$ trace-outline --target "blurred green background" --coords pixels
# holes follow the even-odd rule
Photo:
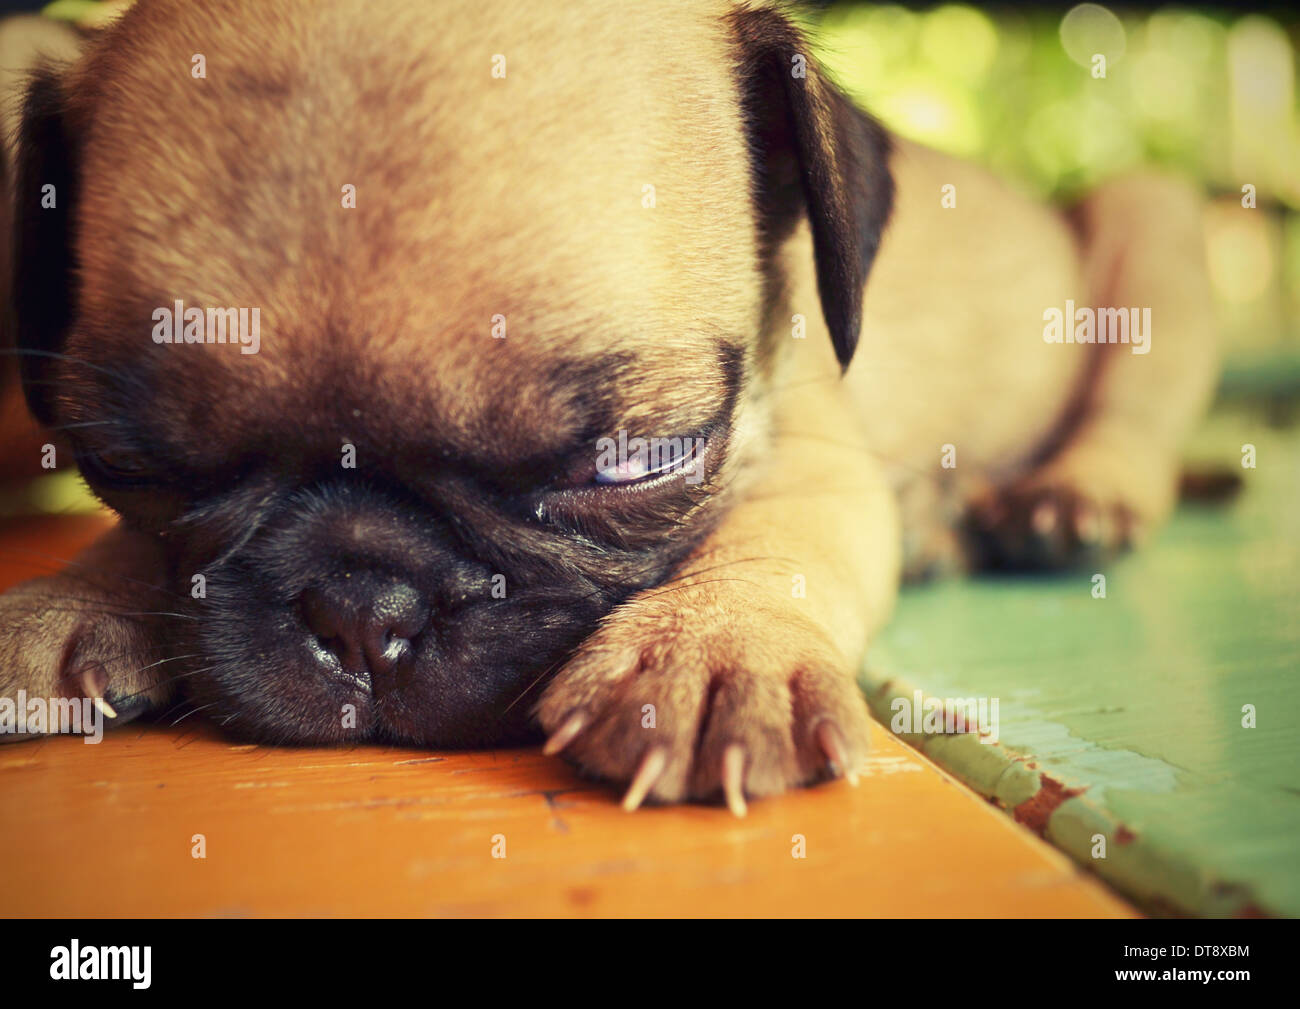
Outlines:
[[[1229,359],[1224,393],[1294,392],[1300,385],[1300,113],[1295,86],[1300,10],[1251,13],[1171,7],[1145,11],[1089,4],[1055,8],[979,8],[960,4],[920,7],[840,2],[808,18],[823,64],[849,94],[897,133],[984,165],[1044,195],[1066,199],[1102,179],[1145,164],[1161,166],[1198,179],[1211,196],[1205,223],[1210,272]],[[1243,186],[1254,186],[1256,210],[1243,213]]]

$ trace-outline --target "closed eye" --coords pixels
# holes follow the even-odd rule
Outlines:
[[[601,439],[595,462],[572,472],[564,485],[540,493],[531,499],[530,510],[537,519],[580,532],[595,540],[627,543],[662,534],[663,528],[674,526],[709,497],[710,480],[727,443],[726,427],[714,427],[702,434],[683,438],[662,440],[655,446],[647,439],[644,446],[632,439]]]
[[[77,466],[86,481],[94,487],[109,490],[134,490],[154,484],[155,479],[139,461],[124,454],[98,453],[82,448],[76,451]]]
[[[628,439],[624,432],[617,438],[604,438],[599,442],[595,470],[591,481],[598,485],[626,485],[644,482],[679,472],[689,476],[702,467],[707,446],[707,437],[637,438]]]
[[[191,494],[195,493],[199,483],[191,474],[186,474],[174,467],[164,466],[132,451],[120,450],[94,451],[83,445],[75,448],[76,462],[82,477],[97,496],[135,528],[148,531],[160,531],[183,511]]]

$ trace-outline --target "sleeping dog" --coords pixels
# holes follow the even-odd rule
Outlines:
[[[867,714],[854,675],[904,576],[983,565],[1043,568],[1098,563],[1158,525],[1174,504],[1179,442],[1204,407],[1216,371],[1196,195],[1174,181],[1144,176],[1113,182],[1065,213],[1023,198],[982,171],[890,135],[822,74],[801,31],[778,9],[736,0],[634,4],[308,0],[140,0],[68,65],[41,68],[28,89],[13,174],[12,331],[31,412],[66,438],[88,484],[122,521],[71,568],[0,596],[0,692],[93,697],[120,721],[181,697],[232,734],[273,744],[369,740],[454,748],[539,738],[589,773],[627,785],[625,805],[721,796],[738,813],[750,798],[856,770],[868,744]],[[1086,330],[1061,312],[1075,304],[1103,309]]]

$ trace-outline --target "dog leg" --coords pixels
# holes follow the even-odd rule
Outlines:
[[[155,538],[117,528],[104,535],[59,573],[25,582],[0,595],[0,696],[14,698],[21,689],[30,697],[99,698],[98,704],[111,724],[120,724],[165,701],[173,691],[174,672],[161,650],[163,622],[182,617],[173,614],[175,603],[161,587],[166,573],[162,552]],[[29,738],[25,735],[0,735],[0,741]]]
[[[1001,567],[1052,568],[1097,563],[1138,542],[1166,518],[1176,502],[1181,443],[1209,404],[1217,374],[1214,322],[1205,263],[1200,200],[1191,190],[1170,179],[1144,175],[1117,181],[1099,189],[1075,209],[1089,298],[1079,306],[1151,309],[1147,353],[1135,353],[1134,344],[1098,344],[1093,347],[1043,345],[1041,352],[1092,352],[1088,385],[1070,411],[1069,427],[1053,455],[1023,478],[975,502],[971,522],[983,563]]]
[[[668,801],[724,795],[734,812],[744,812],[744,797],[776,793],[830,774],[853,776],[868,746],[867,712],[854,678],[869,635],[890,614],[900,572],[897,506],[878,467],[849,433],[840,445],[834,437],[853,428],[837,391],[818,384],[820,396],[805,392],[777,416],[777,435],[764,453],[764,473],[675,578],[634,598],[611,614],[549,686],[537,710],[552,752],[560,752],[597,777],[632,783],[623,804],[633,809],[645,798]]]

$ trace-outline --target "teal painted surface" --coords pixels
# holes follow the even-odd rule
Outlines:
[[[1093,598],[1092,571],[1064,577],[946,582],[906,591],[894,621],[872,649],[864,682],[882,722],[889,719],[889,680],[942,698],[998,697],[999,747],[976,744],[973,738],[912,739],[959,777],[1011,808],[1033,794],[1042,781],[1029,767],[1083,793],[1058,807],[1045,835],[1151,908],[1211,914],[1259,910],[1300,916],[1300,433],[1273,430],[1252,414],[1218,416],[1200,438],[1194,457],[1239,466],[1244,442],[1256,445],[1257,462],[1238,501],[1220,508],[1186,505],[1149,548],[1106,569],[1106,598]],[[1107,866],[1089,856],[1093,821],[1109,823]],[[1255,705],[1256,728],[1243,728],[1243,705]]]

